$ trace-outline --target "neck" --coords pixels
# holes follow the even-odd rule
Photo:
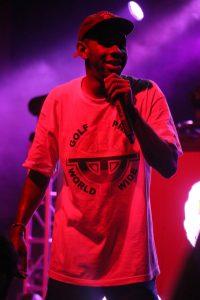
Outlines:
[[[103,80],[101,81],[93,76],[90,76],[88,73],[83,79],[82,84],[82,88],[83,92],[84,92],[90,96],[94,98],[104,98],[106,95],[105,91],[104,82]]]

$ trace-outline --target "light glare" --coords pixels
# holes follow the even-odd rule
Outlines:
[[[185,214],[184,227],[186,231],[187,237],[190,242],[193,246],[195,246],[200,230],[200,181],[193,185],[190,191],[189,190],[189,195],[188,199],[185,204]]]
[[[144,18],[144,14],[141,8],[137,2],[133,1],[129,1],[128,6],[130,14],[138,21],[140,21]]]

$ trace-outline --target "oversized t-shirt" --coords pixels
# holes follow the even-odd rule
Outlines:
[[[52,176],[57,161],[60,160],[63,171],[62,186],[57,196],[49,273],[50,277],[56,280],[72,284],[94,286],[105,286],[122,285],[149,280],[157,275],[159,271],[153,235],[150,201],[150,167],[145,160],[136,137],[132,145],[124,132],[116,107],[108,103],[105,98],[99,99],[93,98],[83,93],[81,86],[82,77],[59,86],[52,90],[45,101],[39,118],[34,141],[24,165],[26,168],[36,170],[47,176]],[[164,96],[155,83],[149,81],[135,80],[135,105],[143,119],[153,128],[160,138],[175,145],[180,154],[181,150],[174,124]]]

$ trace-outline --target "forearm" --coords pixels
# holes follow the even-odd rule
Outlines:
[[[35,211],[39,205],[44,195],[47,186],[49,181],[49,179],[41,174],[31,170],[25,181],[21,196],[19,203],[17,212],[15,220],[15,223],[21,223],[25,225],[27,224]]]
[[[20,278],[26,278],[27,274],[27,251],[26,244],[24,239],[24,235],[25,227],[29,221],[31,217],[39,205],[44,194],[49,181],[49,178],[43,175],[38,172],[31,170],[28,175],[25,181],[16,216],[15,221],[11,226],[10,235],[10,239],[12,243],[14,248],[18,255],[18,268],[15,275]]]
[[[175,172],[177,167],[177,152],[174,145],[168,143],[161,139],[151,127],[144,121],[135,108],[132,108],[130,114],[133,129],[136,136],[138,140],[143,154],[147,162],[154,168],[161,173],[164,177],[168,177],[172,176]]]

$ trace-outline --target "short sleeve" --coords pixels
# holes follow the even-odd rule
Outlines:
[[[34,139],[28,154],[27,158],[23,164],[24,167],[35,170],[46,176],[50,176],[53,174],[58,157],[58,105],[53,91],[47,97],[44,102],[39,118],[36,128],[35,135]]]
[[[159,137],[168,142],[172,144],[174,144],[177,149],[179,155],[181,155],[182,151],[177,132],[170,110],[165,97],[164,95],[158,86],[153,82],[152,81],[152,86],[149,91],[148,96],[148,100],[150,103],[150,108],[146,122],[151,126],[151,127],[158,135]]]

